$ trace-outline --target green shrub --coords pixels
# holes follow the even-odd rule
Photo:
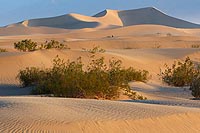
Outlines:
[[[55,40],[47,41],[46,42],[41,44],[37,44],[37,42],[33,42],[30,38],[29,40],[27,39],[25,40],[24,40],[14,43],[14,48],[21,51],[26,52],[35,51],[41,49],[39,50],[44,49],[54,49],[52,48],[59,49],[70,49],[70,48],[66,46],[68,45],[65,45]]]
[[[24,52],[29,51],[33,51],[37,50],[37,43],[32,41],[30,38],[29,40],[27,39],[25,40],[23,40],[16,43],[14,43],[14,48],[16,49]]]
[[[179,86],[177,87],[187,86],[191,85],[192,81],[196,78],[199,73],[199,70],[195,64],[191,61],[189,57],[187,57],[183,63],[181,62],[176,63],[176,62],[171,66],[173,67],[168,67],[166,64],[166,68],[164,72],[162,72],[162,78],[164,82],[170,85]]]
[[[3,52],[7,52],[7,50],[5,49],[0,48],[0,53]]]
[[[20,70],[18,76],[16,77],[20,79],[20,84],[21,82],[22,87],[32,86],[37,85],[40,81],[46,79],[47,77],[48,70],[47,72],[47,70],[43,70],[35,67],[28,67],[23,70]]]
[[[60,49],[69,49],[67,46],[62,43],[60,43],[60,42],[55,40],[52,40],[48,42],[47,40],[44,44],[41,44],[41,48],[39,49],[44,49],[42,48],[47,49],[53,49],[51,48]]]
[[[106,65],[103,57],[95,59],[95,57],[91,57],[92,59],[87,68],[86,66],[87,70],[82,69],[84,65],[79,57],[76,61],[65,61],[61,59],[57,56],[53,61],[53,67],[49,69],[44,70],[39,68],[28,68],[20,71],[18,77],[21,83],[24,87],[32,85],[36,86],[34,87],[32,94],[53,94],[54,96],[61,97],[85,98],[93,98],[114,99],[119,96],[119,90],[121,89],[128,88],[128,82],[133,81],[143,81],[147,80],[147,71],[137,71],[132,68],[125,69],[121,66],[122,62],[119,60],[110,60],[109,65]],[[142,98],[138,96],[137,98]]]
[[[196,98],[200,99],[200,75],[195,79],[194,79],[190,87],[191,92],[192,90],[192,95]]]

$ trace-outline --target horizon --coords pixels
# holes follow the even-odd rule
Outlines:
[[[154,0],[151,1],[147,0],[135,1],[137,0],[128,0],[125,2],[121,2],[120,0],[100,1],[102,2],[97,1],[93,1],[85,0],[84,4],[79,4],[81,3],[77,0],[72,1],[70,0],[44,0],[42,3],[41,0],[35,0],[29,1],[23,0],[19,0],[16,2],[14,2],[10,0],[4,0],[0,2],[0,6],[2,10],[0,14],[0,27],[6,26],[12,24],[20,22],[25,20],[41,18],[47,18],[52,17],[59,16],[72,13],[80,14],[88,16],[91,16],[103,11],[103,10],[107,9],[118,10],[128,10],[144,8],[149,7],[154,7],[159,10],[170,16],[171,16],[184,20],[188,21],[193,23],[200,24],[200,14],[197,14],[200,10],[197,5],[199,5],[200,1],[196,0],[193,1],[192,3],[187,0],[180,1],[176,0],[175,1],[169,0],[168,2],[164,1],[160,1]],[[88,8],[88,6],[92,7],[94,8]],[[77,7],[78,4],[78,9]],[[11,8],[6,8],[9,7]]]

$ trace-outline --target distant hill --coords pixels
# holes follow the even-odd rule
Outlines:
[[[122,27],[138,25],[159,25],[172,27],[177,28],[191,29],[200,28],[200,25],[169,16],[164,13],[153,7],[148,7],[146,8],[137,9],[131,10],[124,10],[120,11],[116,10],[105,10],[93,16],[86,16],[78,14],[69,14],[55,17],[47,18],[32,19],[9,25],[0,29],[0,35],[4,35],[2,34],[14,31],[12,32],[17,32],[17,30],[20,30],[20,33],[29,34],[33,31],[33,33],[49,33],[47,32],[53,33],[55,30],[55,33],[65,32],[70,30],[79,29],[84,29],[86,28],[98,30],[99,29],[108,29]],[[41,32],[40,31],[41,28]]]

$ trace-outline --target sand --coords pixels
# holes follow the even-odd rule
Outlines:
[[[200,131],[200,127],[198,123],[200,119],[199,109],[178,107],[173,107],[156,105],[152,105],[137,103],[128,102],[110,101],[91,100],[71,99],[53,98],[27,97],[6,97],[4,98],[0,98],[0,111],[1,115],[0,122],[0,132],[37,132],[35,131],[43,132],[54,132],[52,131],[61,132],[135,132],[133,131],[142,132],[153,132],[157,131],[162,132],[196,132]]]
[[[200,44],[200,30],[197,25],[171,17],[154,8],[142,8],[144,9],[126,11],[106,10],[91,17],[78,14],[72,14],[51,18],[28,20],[15,24],[0,28],[0,48],[4,48],[9,51],[5,53],[0,53],[0,132],[4,133],[11,132],[107,132],[169,132],[200,132],[200,105],[199,101],[191,100],[193,97],[188,87],[180,88],[168,86],[162,83],[158,75],[164,68],[165,63],[170,65],[176,61],[183,61],[188,55],[194,62],[200,62],[200,48],[192,48],[192,46]],[[130,82],[131,89],[148,98],[146,101],[135,101],[131,100],[126,97],[122,97],[115,101],[109,101],[103,100],[58,98],[34,96],[30,95],[31,88],[20,88],[19,81],[16,77],[20,69],[33,66],[46,68],[51,67],[53,58],[57,55],[66,60],[68,59],[73,60],[81,56],[83,60],[83,63],[87,64],[89,60],[89,53],[83,51],[82,48],[91,48],[95,46],[99,46],[105,49],[106,53],[98,53],[97,57],[104,57],[107,63],[109,59],[114,58],[122,60],[124,67],[134,67],[135,69],[148,70],[151,76],[150,80],[146,83],[138,82]],[[53,39],[60,41],[69,46],[71,50],[40,50],[32,52],[19,52],[13,48],[13,43],[23,39],[31,39],[40,43]],[[146,16],[146,20],[132,18],[139,16]],[[172,27],[167,27],[168,23]],[[147,21],[149,24],[142,23]]]

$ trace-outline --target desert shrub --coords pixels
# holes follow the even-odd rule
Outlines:
[[[158,48],[157,49],[161,48],[161,45],[159,43],[155,43],[154,48]]]
[[[195,44],[190,47],[194,48],[200,48],[200,44]]]
[[[38,84],[41,80],[46,79],[47,75],[45,74],[47,74],[47,70],[43,70],[35,67],[28,67],[23,70],[20,70],[17,77],[18,78],[20,79],[20,84],[21,82],[22,87],[33,86]]]
[[[123,48],[128,50],[129,49],[134,49],[132,47],[126,46],[128,47],[125,47]]]
[[[98,53],[102,53],[106,52],[104,48],[103,50],[100,46],[94,46],[92,49],[88,49],[82,48],[82,50],[88,52],[92,54]]]
[[[177,64],[176,62],[171,66],[173,67],[168,67],[166,64],[166,68],[164,72],[162,72],[162,78],[164,82],[170,85],[179,86],[177,87],[187,86],[191,85],[192,81],[196,78],[199,73],[199,70],[195,64],[191,61],[189,57],[187,57],[184,62],[180,62],[180,60]]]
[[[0,53],[3,52],[7,52],[7,50],[5,49],[0,48]]]
[[[21,51],[26,52],[35,51],[41,49],[39,50],[44,49],[54,49],[52,48],[59,49],[70,49],[67,45],[63,45],[65,44],[58,42],[60,41],[52,40],[48,42],[47,40],[45,43],[39,44],[37,42],[33,42],[30,38],[29,40],[27,39],[25,40],[24,40],[14,43],[14,48]]]
[[[86,65],[86,70],[82,69],[84,65],[79,57],[76,61],[65,61],[61,59],[57,56],[53,61],[53,67],[49,69],[32,68],[28,68],[20,71],[18,77],[20,81],[23,86],[30,86],[34,85],[33,94],[53,94],[54,96],[61,97],[85,98],[95,98],[112,99],[117,98],[119,94],[119,90],[122,89],[129,88],[128,82],[136,80],[137,81],[143,81],[147,80],[147,72],[137,71],[132,68],[125,69],[121,66],[122,62],[119,60],[115,60],[113,59],[109,61],[109,65],[106,65],[104,58],[98,58],[92,57],[91,61],[87,67]],[[137,98],[143,99],[138,96]]]
[[[40,82],[39,83],[34,91],[37,94],[46,94],[46,92],[49,92],[50,94],[54,94],[54,96],[63,97],[85,97],[84,92],[82,88],[82,78],[84,73],[82,67],[83,65],[80,59],[80,58],[75,61],[71,62],[69,61],[65,62],[59,58],[55,58],[53,62],[53,66],[50,70],[48,76],[48,78]]]
[[[172,36],[172,34],[170,33],[165,34],[168,36]]]
[[[200,99],[200,74],[198,77],[194,79],[190,87],[191,92],[192,90],[192,95],[196,98]]]
[[[140,71],[142,70],[135,70],[134,68],[130,67],[126,69],[122,67],[122,62],[121,60],[117,60],[113,59],[109,61],[109,65],[108,70],[110,82],[111,85],[117,85],[125,83],[127,84],[128,82],[135,81],[140,81],[144,82],[148,79],[148,75],[149,75],[148,71],[144,70]]]
[[[67,46],[62,43],[60,43],[60,42],[55,40],[52,40],[48,42],[47,40],[44,44],[41,44],[41,48],[39,49],[44,49],[42,48],[47,49],[53,49],[51,48],[60,49],[69,49]]]
[[[27,39],[25,40],[24,40],[14,43],[14,48],[16,49],[24,52],[29,51],[33,51],[37,50],[37,43],[32,41],[30,38],[29,40]]]

